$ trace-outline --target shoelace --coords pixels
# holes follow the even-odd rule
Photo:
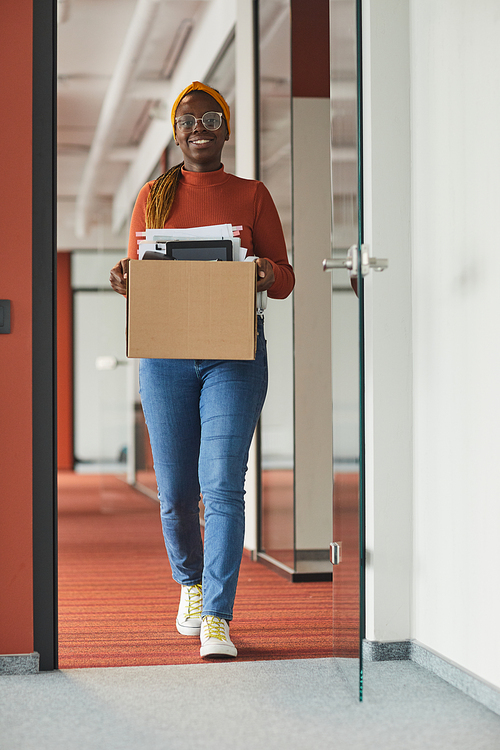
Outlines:
[[[204,617],[203,622],[207,629],[209,638],[215,638],[221,641],[226,641],[225,627],[225,623],[221,618],[214,616],[210,616]]]
[[[202,606],[202,584],[196,584],[189,587],[187,592],[188,596],[185,614],[185,619],[194,618],[201,618]]]

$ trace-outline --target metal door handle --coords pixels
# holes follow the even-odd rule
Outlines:
[[[388,259],[379,259],[371,257],[369,251],[369,246],[365,245],[361,245],[361,267],[362,275],[366,276],[372,268],[375,272],[380,272],[384,270],[388,267]]]
[[[342,269],[344,268],[351,271],[353,268],[353,263],[351,258],[344,258],[346,259],[338,258],[332,258],[328,259],[323,259],[323,271],[330,271],[336,269]]]
[[[356,244],[349,248],[348,253],[346,258],[331,258],[323,260],[323,271],[331,271],[337,269],[345,269],[349,271],[351,276],[357,276],[357,271],[358,249]],[[368,245],[363,244],[361,247],[361,273],[364,277],[372,270],[380,272],[388,268],[389,263],[387,259],[377,258],[370,257]]]

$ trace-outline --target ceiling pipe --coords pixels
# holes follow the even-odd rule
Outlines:
[[[166,59],[160,76],[165,79],[170,79],[182,53],[193,28],[193,20],[188,18],[183,20],[179,26],[175,35],[175,41]]]
[[[75,223],[75,233],[78,238],[82,238],[87,234],[89,222],[89,214],[92,207],[99,167],[114,135],[114,125],[117,113],[136,66],[137,61],[146,41],[159,4],[160,0],[138,0],[115,68],[104,99],[86,164],[83,173],[76,200]]]

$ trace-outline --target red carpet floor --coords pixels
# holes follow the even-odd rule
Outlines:
[[[76,475],[71,472],[60,472],[59,481],[59,668],[101,667],[201,663],[198,639],[180,636],[175,629],[175,618],[178,606],[179,586],[172,581],[163,542],[157,504],[128,486],[117,477],[102,475]],[[332,583],[290,583],[262,565],[244,557],[241,569],[231,633],[241,660],[256,660],[332,657]]]

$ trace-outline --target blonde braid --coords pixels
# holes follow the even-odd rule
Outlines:
[[[169,170],[154,181],[149,194],[146,206],[146,228],[163,228],[165,225],[173,205],[183,162],[169,169]]]

